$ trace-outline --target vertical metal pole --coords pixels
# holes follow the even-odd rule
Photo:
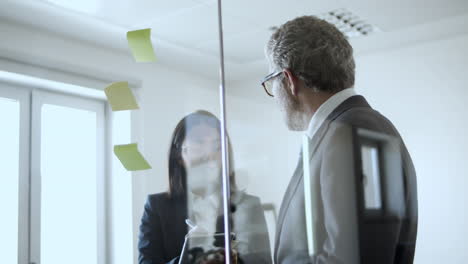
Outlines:
[[[220,95],[221,127],[222,166],[223,186],[223,201],[224,223],[225,254],[225,264],[231,264],[231,229],[230,225],[231,211],[230,187],[229,164],[227,146],[226,126],[225,91],[225,81],[224,58],[223,28],[222,25],[222,11],[221,0],[218,0],[218,21],[219,37],[220,59],[220,85],[219,89]]]

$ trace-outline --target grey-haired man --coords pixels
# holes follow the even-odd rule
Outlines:
[[[303,16],[290,21],[275,30],[266,47],[266,53],[271,73],[261,82],[266,92],[275,99],[282,112],[288,128],[295,131],[306,131],[307,158],[302,156],[284,196],[279,215],[275,242],[274,263],[289,263],[413,263],[417,224],[416,178],[412,161],[398,132],[389,120],[370,107],[364,98],[354,91],[355,67],[352,48],[343,34],[332,24],[312,16]],[[356,153],[356,128],[398,139],[398,158],[401,166],[393,170],[397,176],[387,175],[387,180],[382,180],[382,206],[378,210],[366,210],[357,187],[361,182],[356,175],[360,174]],[[304,173],[306,166],[308,175]],[[402,180],[396,180],[400,175]]]

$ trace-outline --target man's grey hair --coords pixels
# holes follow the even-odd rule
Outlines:
[[[278,70],[288,69],[299,78],[303,80],[306,86],[318,91],[330,92],[334,93],[354,86],[355,76],[355,64],[353,56],[353,50],[343,33],[339,31],[336,27],[326,21],[313,16],[302,16],[294,19],[277,28],[271,37],[265,49],[266,55],[272,65]]]

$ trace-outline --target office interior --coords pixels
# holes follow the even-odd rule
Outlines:
[[[0,263],[74,263],[119,264],[138,263],[138,238],[140,222],[148,195],[167,191],[169,187],[167,169],[169,144],[175,127],[184,116],[198,110],[206,110],[221,118],[220,89],[220,55],[218,23],[218,0],[180,0],[176,1],[140,0],[1,0],[0,5],[0,98],[1,134],[0,219]],[[327,16],[332,12],[344,12],[363,20],[371,26],[368,32],[349,34],[356,63],[356,92],[366,97],[370,105],[389,118],[399,130],[412,157],[417,175],[419,219],[415,263],[467,263],[468,251],[465,241],[468,230],[466,207],[468,130],[465,117],[468,76],[468,2],[461,0],[395,1],[373,0],[289,1],[269,0],[222,0],[224,49],[226,126],[232,146],[238,188],[261,199],[271,247],[274,243],[276,219],[283,195],[299,158],[303,132],[289,132],[273,99],[266,94],[259,81],[270,73],[263,49],[274,28],[301,15]],[[111,111],[104,90],[110,83],[127,81],[140,108],[127,111]],[[138,63],[133,57],[126,36],[128,31],[151,28],[151,40],[156,58],[154,62]],[[113,153],[114,145],[136,143],[152,169],[128,172]]]

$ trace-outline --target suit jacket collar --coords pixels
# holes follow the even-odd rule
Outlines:
[[[333,121],[337,118],[343,113],[353,108],[362,107],[370,108],[370,106],[364,97],[360,95],[350,97],[341,104],[328,116],[327,120],[329,121]]]

